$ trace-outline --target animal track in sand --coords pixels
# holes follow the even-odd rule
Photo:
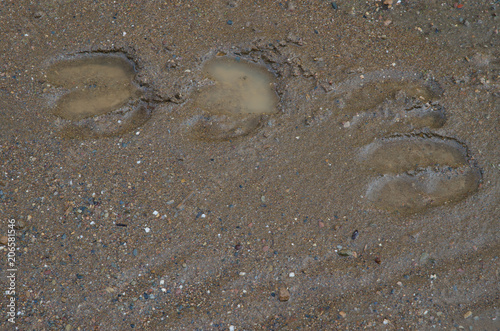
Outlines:
[[[366,146],[361,154],[362,158],[369,169],[380,176],[369,183],[365,197],[378,208],[403,213],[413,213],[425,210],[429,207],[438,206],[450,202],[462,200],[478,188],[481,177],[479,169],[471,164],[466,147],[454,140],[433,136],[424,137],[414,136],[405,136],[401,137],[382,139]]]
[[[363,111],[353,118],[351,125],[381,127],[380,131],[387,136],[362,147],[359,155],[367,170],[379,175],[369,183],[365,196],[367,200],[377,208],[402,214],[422,212],[430,208],[464,199],[477,190],[481,179],[481,172],[472,162],[466,145],[455,140],[431,133],[429,129],[441,128],[446,122],[445,109],[435,99],[439,96],[433,93],[425,86],[415,82],[405,83],[388,81],[377,87],[377,83],[370,83],[350,96],[358,96],[353,100],[348,100],[345,104],[345,110]],[[402,131],[413,130],[411,134],[394,132],[394,128]],[[367,97],[365,104],[362,100]]]
[[[276,113],[278,98],[273,86],[273,75],[262,66],[241,60],[232,59],[224,57],[211,60],[205,65],[204,72],[205,77],[211,81],[210,85],[204,86],[194,94],[193,106],[202,111],[202,115],[194,126],[193,133],[198,139],[213,140],[226,140],[247,135],[257,129],[264,115]]]
[[[133,129],[141,125],[149,119],[151,112],[152,106],[146,102],[139,100],[144,92],[134,84],[135,71],[134,64],[123,55],[115,53],[111,55],[105,54],[94,54],[57,62],[48,68],[47,79],[54,87],[68,91],[59,97],[52,113],[59,117],[63,135],[75,138],[80,138],[117,135]]]

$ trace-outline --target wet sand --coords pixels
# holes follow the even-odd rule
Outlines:
[[[500,215],[500,51],[498,34],[500,6],[492,1],[404,1],[388,7],[379,1],[230,1],[96,2],[64,1],[13,1],[1,3],[0,48],[0,235],[6,243],[10,220],[16,219],[16,295],[2,294],[0,329],[39,330],[358,330],[499,329]],[[229,112],[230,108],[244,109],[237,93],[210,93],[219,83],[207,73],[206,65],[216,60],[250,63],[273,78],[269,86],[277,96],[273,111]],[[89,58],[118,58],[133,65],[109,72],[87,67]],[[8,290],[8,247],[3,245],[0,277]],[[15,323],[8,322],[7,303],[13,296],[17,305]],[[59,82],[51,72],[70,66],[70,79]],[[87,101],[95,111],[79,115]]]

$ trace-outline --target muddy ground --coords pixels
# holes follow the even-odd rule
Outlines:
[[[8,241],[9,220],[15,219],[16,263],[8,265],[6,246],[1,263],[2,291],[1,330],[333,330],[337,329],[414,330],[500,330],[499,302],[500,94],[499,2],[494,0],[432,1],[360,1],[126,1],[15,1],[0,3],[0,213],[2,244]],[[207,78],[204,65],[217,57],[259,65],[274,77],[275,113],[256,115],[219,114],[204,108],[203,96],[216,83]],[[58,85],[51,73],[58,66],[104,57],[120,58],[136,68],[124,98],[114,111],[92,117],[64,117],[61,107],[71,93],[80,103],[108,97],[107,87],[92,94],[90,89],[110,78],[97,77],[94,86],[76,76]],[[9,268],[16,267],[15,296],[7,295]],[[13,297],[16,303],[15,325],[9,321],[7,302]],[[86,85],[76,92],[72,83]]]

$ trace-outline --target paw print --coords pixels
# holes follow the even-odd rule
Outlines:
[[[365,196],[368,202],[376,208],[402,214],[422,212],[430,208],[465,199],[478,189],[481,178],[481,172],[473,163],[466,145],[460,141],[434,133],[430,129],[438,129],[446,124],[446,112],[439,102],[440,88],[412,78],[393,77],[377,82],[380,77],[374,75],[372,80],[365,84],[360,89],[345,93],[340,99],[341,108],[352,116],[344,127],[356,130],[361,130],[379,137],[370,143],[363,142],[359,156],[366,169],[374,176],[368,185]],[[366,133],[361,140],[370,135]]]
[[[204,140],[227,140],[248,135],[259,127],[266,114],[276,113],[277,96],[272,85],[273,76],[263,67],[249,62],[224,57],[215,59],[206,63],[204,73],[206,85],[200,88],[194,95],[193,107],[201,113],[193,127],[192,133],[196,138]]]
[[[479,169],[471,164],[466,146],[454,140],[434,135],[408,135],[399,137],[381,139],[364,147],[361,157],[370,171],[379,176],[369,183],[365,197],[378,208],[401,213],[413,213],[423,211],[428,208],[463,199],[478,189],[481,176]]]
[[[59,61],[48,68],[47,79],[49,83],[63,93],[57,100],[52,112],[60,118],[59,122],[63,135],[74,138],[80,138],[100,136],[110,136],[123,133],[143,124],[150,117],[152,106],[140,99],[144,91],[134,84],[135,70],[133,63],[124,56],[117,54],[98,54]]]

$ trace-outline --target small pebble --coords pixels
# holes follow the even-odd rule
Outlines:
[[[288,301],[290,298],[290,294],[286,287],[281,287],[279,290],[279,300],[283,302]]]
[[[293,272],[292,271],[289,275],[290,279],[291,278],[295,277],[295,273]]]
[[[15,227],[17,229],[22,229],[26,227],[26,223],[22,220],[18,220]],[[28,220],[32,219],[31,218],[31,216],[28,216]]]
[[[464,314],[464,319],[466,319],[470,317],[471,315],[472,317],[472,311],[469,311]]]
[[[8,238],[7,236],[3,236],[3,234],[0,238],[0,244],[5,245],[9,244],[8,243]]]
[[[341,311],[340,310],[339,315],[343,318],[345,318],[347,314],[345,312]]]
[[[342,249],[338,251],[338,255],[343,256],[352,256],[356,258],[357,258],[357,254],[356,252],[349,249]]]
[[[232,20],[228,20],[227,23],[229,25],[233,25],[233,21]]]
[[[352,233],[352,237],[351,235],[352,240],[358,239],[356,238],[360,235],[359,234],[358,230],[356,230]]]

